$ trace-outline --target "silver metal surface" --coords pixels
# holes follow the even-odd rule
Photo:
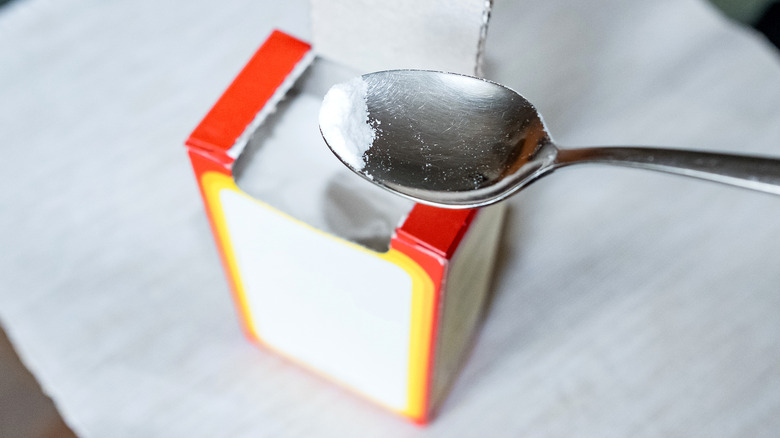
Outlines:
[[[396,70],[367,74],[362,77],[368,85],[367,102],[370,125],[376,129],[377,137],[363,156],[366,165],[361,169],[346,165],[358,174],[380,186],[421,203],[450,208],[473,208],[498,202],[558,168],[578,163],[600,163],[653,170],[698,178],[780,195],[780,159],[669,149],[637,147],[602,147],[563,149],[553,144],[538,112],[527,100],[509,88],[483,79],[449,73],[414,70]]]

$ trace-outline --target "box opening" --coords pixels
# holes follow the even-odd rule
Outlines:
[[[311,64],[300,76],[278,104],[274,112],[270,114],[250,133],[246,145],[236,160],[234,170],[235,182],[243,191],[280,211],[323,231],[378,252],[387,252],[395,229],[409,213],[414,203],[384,190],[364,180],[350,171],[331,153],[321,136],[318,124],[319,109],[325,93],[333,85],[359,75],[358,71],[316,56]]]

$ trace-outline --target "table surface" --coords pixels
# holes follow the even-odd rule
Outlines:
[[[164,3],[151,1],[17,0],[0,11],[0,136],[6,146],[0,165],[0,318],[20,355],[79,436],[403,436],[721,436],[776,436],[780,423],[780,199],[772,196],[666,175],[592,165],[562,170],[511,199],[489,313],[469,359],[435,422],[426,427],[415,426],[245,341],[240,331],[182,142],[266,35],[276,27],[308,40],[310,36],[307,1],[284,2],[231,0]],[[664,145],[780,156],[780,55],[757,34],[729,22],[701,0],[566,2],[562,0],[496,0],[486,48],[485,75],[518,90],[540,109],[555,139],[562,145]]]

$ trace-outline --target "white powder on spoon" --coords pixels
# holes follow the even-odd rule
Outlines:
[[[347,82],[338,84],[332,87],[325,96],[319,114],[319,121],[320,129],[330,148],[345,162],[356,170],[362,170],[365,165],[364,153],[371,147],[376,137],[376,130],[370,125],[366,98],[368,89],[368,85],[360,76]]]

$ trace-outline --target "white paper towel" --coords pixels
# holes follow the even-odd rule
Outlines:
[[[242,336],[182,142],[274,26],[310,40],[307,2],[192,1],[175,5],[151,1],[17,0],[0,12],[0,129],[5,147],[0,169],[0,318],[23,359],[57,403],[66,420],[81,437],[347,436],[644,437],[774,437],[780,428],[780,221],[778,198],[662,174],[594,166],[561,170],[513,198],[490,313],[469,361],[433,425],[419,428],[246,342]],[[660,144],[780,155],[780,55],[757,35],[731,24],[700,0],[627,1],[496,1],[486,48],[486,76],[519,90],[541,110],[554,137],[563,144]]]

